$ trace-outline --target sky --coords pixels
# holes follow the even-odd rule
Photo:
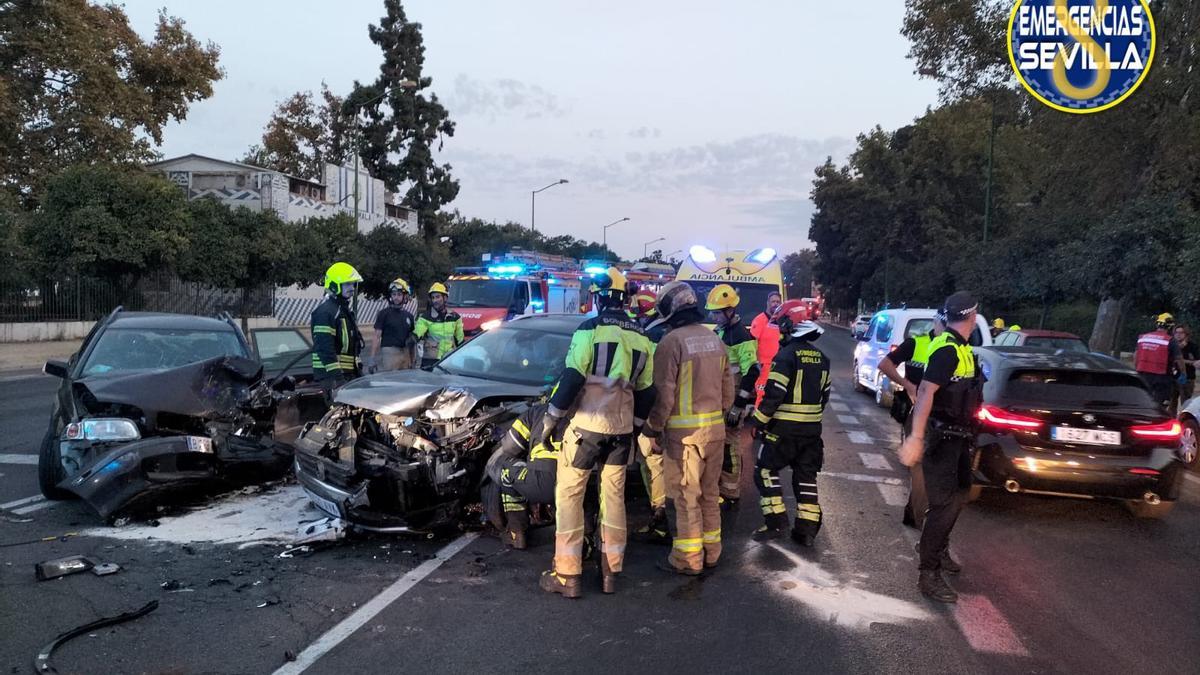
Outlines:
[[[530,192],[563,178],[570,182],[537,194],[536,229],[600,241],[606,224],[629,217],[608,230],[608,243],[623,257],[638,258],[647,247],[669,253],[694,246],[753,248],[772,246],[784,253],[813,246],[807,237],[813,170],[829,156],[840,162],[853,149],[855,136],[876,126],[901,127],[936,103],[936,85],[915,75],[900,29],[904,4],[898,0],[819,2],[812,0],[680,1],[490,0],[410,0],[404,4],[409,19],[423,24],[426,74],[458,127],[438,156],[461,182],[460,196],[447,207],[488,221],[530,223]],[[192,105],[185,121],[167,127],[161,152],[167,157],[191,153],[235,160],[258,140],[275,104],[298,90],[318,91],[323,81],[337,94],[376,77],[381,57],[366,30],[384,14],[381,0],[260,0],[252,3],[227,0],[127,0],[123,3],[136,31],[150,37],[160,8],[183,19],[196,38],[219,44],[224,75],[210,99]]]

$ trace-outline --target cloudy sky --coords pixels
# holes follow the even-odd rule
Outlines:
[[[695,244],[776,247],[787,252],[806,247],[813,169],[827,157],[844,158],[857,134],[879,123],[886,128],[903,125],[936,101],[935,84],[917,79],[899,31],[904,8],[900,0],[860,0],[856,2],[674,0],[589,2],[582,0],[408,0],[408,17],[423,24],[427,73],[458,126],[440,158],[451,163],[463,189],[452,206],[472,217],[530,223],[530,191],[564,177],[570,182],[537,195],[537,229],[599,240],[603,225],[626,216],[632,220],[609,229],[610,244],[625,257],[641,256],[644,243],[661,236],[665,253]],[[382,16],[382,2],[299,0],[125,0],[134,28],[149,35],[160,7],[184,19],[195,36],[220,44],[225,75],[211,99],[193,106],[186,121],[167,130],[162,151],[166,157],[193,152],[234,160],[258,138],[275,103],[298,90],[319,90],[322,81],[343,94],[354,81],[375,78],[381,54],[367,37],[367,25]]]

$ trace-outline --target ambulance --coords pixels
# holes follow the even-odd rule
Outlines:
[[[734,287],[740,297],[739,312],[747,323],[767,308],[767,299],[770,293],[777,292],[786,300],[786,290],[784,286],[781,262],[775,249],[765,247],[752,250],[732,250],[720,253],[702,245],[692,246],[675,276],[676,280],[686,282],[695,290],[702,301],[713,288],[720,284],[728,284]]]

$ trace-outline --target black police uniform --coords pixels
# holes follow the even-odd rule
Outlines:
[[[971,484],[971,456],[974,433],[974,415],[982,399],[982,376],[967,340],[949,328],[933,342],[928,363],[924,373],[924,381],[939,386],[934,395],[925,438],[925,447],[921,463],[928,503],[919,549],[921,570],[938,570],[949,543],[949,536],[966,501],[966,493]]]

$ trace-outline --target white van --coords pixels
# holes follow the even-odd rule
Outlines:
[[[861,392],[869,391],[873,393],[878,404],[884,407],[890,407],[893,393],[900,389],[878,370],[878,365],[885,355],[896,349],[907,337],[931,332],[936,310],[924,308],[908,309],[883,309],[874,315],[864,333],[860,336],[854,352],[853,373],[855,390]],[[972,346],[989,346],[993,343],[986,318],[981,313],[977,318],[976,328],[968,339]]]

